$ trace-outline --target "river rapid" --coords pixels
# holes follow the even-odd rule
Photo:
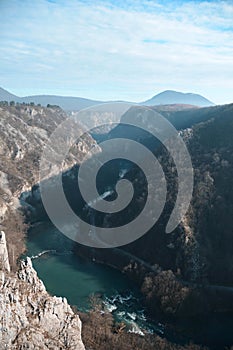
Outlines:
[[[91,306],[91,297],[95,296],[100,299],[102,303],[103,311],[110,311],[118,322],[126,322],[128,331],[137,333],[142,335],[148,333],[156,333],[163,336],[164,332],[164,327],[161,323],[150,320],[142,303],[142,295],[135,285],[121,272],[107,266],[87,260],[76,255],[73,251],[73,242],[60,233],[52,224],[43,222],[36,224],[29,229],[27,239],[27,256],[31,257],[34,266],[38,274],[51,294],[66,297],[69,303],[76,306],[81,311],[88,312]]]

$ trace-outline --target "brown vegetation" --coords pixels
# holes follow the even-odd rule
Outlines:
[[[26,223],[25,225],[23,216],[19,211],[9,210],[8,214],[4,221],[1,224],[2,229],[6,232],[11,234],[7,234],[7,241],[8,253],[10,265],[12,270],[15,271],[19,268],[17,264],[19,256],[25,251],[25,235],[27,227]]]
[[[117,350],[207,350],[207,348],[193,344],[188,344],[183,346],[169,342],[169,341],[156,335],[149,335],[141,336],[136,334],[128,333],[123,324],[117,324],[110,313],[104,313],[97,307],[96,307],[87,314],[78,312],[82,321],[82,337],[86,350],[110,350],[108,349]]]

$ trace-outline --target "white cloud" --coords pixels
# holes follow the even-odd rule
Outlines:
[[[0,9],[6,14],[0,24],[1,52],[0,50],[1,67],[4,87],[15,87],[15,91],[20,91],[20,83],[23,84],[25,78],[25,86],[22,90],[35,88],[33,92],[45,92],[49,89],[58,92],[103,99],[115,98],[124,99],[143,99],[161,90],[169,88],[186,91],[197,91],[218,102],[229,102],[232,98],[229,89],[233,87],[233,29],[232,24],[233,5],[229,2],[220,1],[212,2],[172,2],[164,7],[158,2],[147,1],[127,2],[123,5],[119,1],[116,5],[105,2],[84,2],[72,0],[67,2],[50,3],[44,0],[40,0],[34,3],[25,0],[25,6],[19,1],[1,2]],[[9,76],[9,67],[13,70]]]

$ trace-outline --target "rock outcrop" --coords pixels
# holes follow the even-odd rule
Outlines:
[[[0,231],[0,270],[10,272],[10,266],[9,262],[8,253],[5,236],[5,233],[2,231]]]
[[[53,297],[48,294],[43,283],[37,276],[30,259],[21,262],[17,266],[17,260],[25,249],[24,238],[25,229],[22,215],[19,210],[20,206],[19,198],[22,192],[30,193],[32,186],[39,181],[39,160],[44,146],[55,129],[67,116],[59,107],[47,108],[36,106],[20,105],[16,106],[0,106],[0,155],[1,159],[0,168],[0,228],[5,231],[0,231],[0,350],[7,349],[11,350],[30,349],[64,349],[85,350],[81,338],[81,322],[78,315],[74,313],[65,298]],[[90,135],[85,134],[81,141],[74,145],[65,166],[68,169],[75,164],[80,162],[95,142]]]
[[[65,298],[57,297],[53,297],[48,294],[43,283],[38,277],[36,272],[33,268],[31,260],[28,257],[25,261],[21,261],[18,272],[14,274],[9,273],[9,262],[7,258],[7,253],[4,234],[2,231],[1,248],[0,257],[4,257],[4,264],[5,270],[1,269],[0,290],[0,350],[7,349],[12,350],[29,349],[33,350],[52,349],[64,349],[83,350],[85,349],[81,339],[81,322],[78,315],[74,313]]]

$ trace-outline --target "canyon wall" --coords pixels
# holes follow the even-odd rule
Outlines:
[[[74,313],[65,298],[49,296],[43,283],[38,277],[29,258],[23,261],[18,259],[25,250],[24,236],[26,231],[25,219],[20,207],[25,204],[26,210],[33,210],[29,203],[24,202],[31,193],[31,188],[39,181],[39,161],[43,148],[51,134],[59,124],[67,118],[66,114],[58,107],[45,108],[38,106],[17,105],[19,106],[0,106],[0,113],[0,230],[0,349],[18,350],[23,349],[62,349],[85,350],[81,338],[81,322],[78,315]],[[69,158],[66,162],[65,167],[67,169],[80,161],[95,142],[89,135],[85,135],[73,148]]]
[[[15,273],[10,273],[10,268],[5,237],[5,233],[2,230],[0,238],[0,258],[3,263],[0,270],[0,345],[0,349],[18,350],[27,348],[33,350],[38,349],[64,349],[83,350],[85,349],[81,339],[81,322],[78,315],[74,313],[65,298],[57,297],[53,297],[48,294],[42,281],[38,278],[37,274],[32,265],[30,258],[20,262],[18,271]]]

